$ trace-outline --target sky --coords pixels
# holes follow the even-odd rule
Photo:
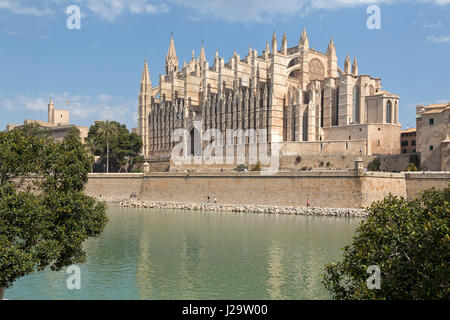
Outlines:
[[[382,79],[383,89],[400,96],[399,120],[404,128],[415,127],[415,105],[450,101],[450,0],[199,0],[0,0],[0,130],[5,129],[7,123],[23,123],[24,119],[47,120],[47,103],[52,96],[56,107],[70,110],[71,123],[88,127],[96,120],[115,120],[126,124],[128,128],[137,127],[137,100],[140,80],[145,58],[149,58],[149,68],[153,85],[158,85],[158,75],[162,73],[172,31],[174,35],[176,50],[180,63],[190,60],[192,49],[198,55],[203,40],[208,60],[212,66],[215,51],[228,62],[235,49],[244,58],[250,45],[261,53],[276,30],[280,46],[282,34],[286,32],[289,47],[297,45],[303,28],[307,30],[311,47],[325,53],[331,36],[335,44],[339,63],[342,69],[346,54],[357,58],[360,73]],[[65,12],[70,5],[77,5],[81,11],[80,29],[69,29],[66,24],[70,15]],[[367,22],[373,12],[366,13],[370,4],[380,7],[381,29],[368,29]]]

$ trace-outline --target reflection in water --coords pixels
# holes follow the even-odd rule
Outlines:
[[[269,296],[271,300],[279,300],[283,298],[281,291],[281,287],[283,284],[282,265],[281,261],[282,257],[282,250],[278,241],[273,240],[270,245],[268,249],[269,256],[268,257],[268,267],[269,279],[267,280],[267,284],[268,288],[267,289]]]
[[[9,299],[326,299],[330,297],[321,283],[321,275],[327,262],[339,259],[342,254],[341,248],[350,243],[352,234],[361,220],[345,218],[226,213],[207,213],[184,211],[119,208],[112,206],[108,211],[110,222],[100,238],[88,241],[85,246],[89,260],[81,266],[82,290],[67,290],[66,284],[67,275],[64,270],[58,273],[49,271],[29,276],[17,281],[13,288],[7,290],[5,297]]]

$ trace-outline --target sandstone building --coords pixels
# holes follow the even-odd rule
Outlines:
[[[416,128],[410,128],[401,131],[401,153],[404,154],[416,153]]]
[[[416,117],[417,139],[417,150],[421,155],[422,170],[439,171],[450,171],[450,102],[446,103],[438,104],[433,104],[426,106],[422,105],[416,106],[417,119]]]
[[[223,133],[222,144],[243,143],[236,139],[227,137],[225,131],[229,129],[267,129],[267,143],[279,143],[281,152],[304,154],[352,154],[356,155],[399,154],[401,125],[398,121],[399,96],[383,90],[380,79],[360,73],[356,58],[351,62],[348,54],[342,69],[339,65],[334,42],[330,39],[327,51],[323,53],[311,48],[307,33],[304,29],[297,46],[289,47],[286,35],[282,36],[280,48],[275,32],[270,45],[268,41],[261,54],[250,47],[246,56],[242,58],[235,52],[227,62],[216,51],[212,67],[207,60],[203,43],[198,58],[192,51],[192,59],[180,66],[172,35],[165,65],[165,74],[160,75],[158,86],[152,86],[147,59],[145,62],[141,80],[138,104],[138,131],[143,139],[142,154],[148,157],[167,157],[176,143],[170,138],[174,129],[183,128],[189,130],[191,139],[210,128],[218,129]],[[191,154],[202,153],[191,143],[187,143]],[[195,127],[195,121],[201,121],[201,128]],[[245,137],[245,144],[251,143],[251,137]]]
[[[56,109],[52,100],[52,98],[50,98],[48,106],[48,120],[47,122],[39,120],[30,120],[28,119],[24,121],[24,125],[31,124],[37,124],[41,127],[50,130],[52,134],[55,141],[62,141],[67,132],[70,128],[75,127],[80,131],[80,137],[84,143],[84,139],[88,136],[88,127],[76,126],[70,123],[70,110]],[[7,124],[6,131],[9,131],[22,126],[18,124]]]

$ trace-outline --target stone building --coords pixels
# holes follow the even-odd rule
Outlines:
[[[449,128],[450,120],[450,102],[446,103],[438,104],[431,104],[427,106],[422,105],[416,106],[416,111],[417,115],[416,119],[417,137],[417,150],[421,155],[422,170],[439,171],[450,171],[450,132]]]
[[[47,122],[39,120],[33,120],[25,119],[23,125],[15,124],[7,124],[6,131],[8,131],[30,124],[37,124],[41,127],[50,130],[53,136],[54,141],[62,141],[65,136],[70,128],[75,127],[80,131],[80,137],[84,143],[84,139],[88,136],[88,127],[77,126],[70,123],[70,110],[56,109],[52,100],[52,98],[50,98],[48,106],[48,120]]]
[[[401,153],[404,154],[416,153],[417,149],[416,148],[416,128],[408,128],[410,129],[402,130],[401,133]]]
[[[266,141],[270,144],[279,143],[281,151],[320,154],[324,153],[365,155],[384,154],[399,154],[401,125],[398,121],[399,96],[383,90],[380,79],[360,73],[356,58],[351,62],[348,54],[342,69],[339,65],[334,42],[330,39],[327,51],[323,53],[311,48],[307,33],[304,29],[297,44],[289,48],[286,35],[282,36],[280,48],[275,32],[270,45],[268,41],[261,54],[249,47],[247,55],[241,58],[237,52],[227,61],[216,52],[211,67],[207,60],[203,43],[198,58],[192,51],[192,58],[180,67],[172,35],[165,64],[165,74],[160,75],[158,86],[152,86],[147,59],[145,63],[141,79],[138,106],[138,130],[143,139],[142,153],[147,157],[168,157],[175,143],[170,136],[175,128],[184,128],[190,131],[191,144],[187,142],[190,154],[197,154],[205,144],[199,147],[192,143],[193,137],[200,136],[208,129],[213,128],[222,131],[221,144],[251,143],[251,136],[242,141],[226,135],[226,129],[267,129]],[[201,121],[201,127],[196,127],[195,121]]]

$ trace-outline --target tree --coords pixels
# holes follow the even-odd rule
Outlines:
[[[450,238],[449,234],[450,212],[449,204],[450,198],[450,188],[438,191],[433,189],[423,192],[419,198],[410,201],[390,195],[380,202],[374,203],[369,209],[370,215],[358,228],[354,237],[352,245],[344,248],[344,256],[341,262],[327,264],[323,283],[336,299],[450,299],[450,286]],[[372,265],[379,266],[381,273],[381,288],[370,290],[367,285],[367,279],[371,276],[367,272],[367,268]]]
[[[82,244],[87,238],[99,236],[107,222],[106,205],[97,201],[93,198],[85,195],[83,191],[92,162],[92,157],[87,154],[81,142],[76,139],[68,139],[60,143],[45,143],[40,139],[21,130],[14,130],[10,132],[0,132],[0,299],[2,299],[5,289],[12,286],[15,280],[28,274],[48,268],[56,271],[73,264],[85,262],[86,256]]]
[[[99,125],[98,134],[106,139],[106,153],[107,167],[106,172],[109,173],[109,141],[110,137],[113,137],[118,135],[118,127],[116,122],[108,121],[103,121],[99,123]]]
[[[139,155],[142,147],[142,140],[140,136],[134,133],[129,132],[125,125],[115,122],[113,122],[117,125],[118,135],[109,137],[109,170],[115,172],[131,172],[143,159],[143,157]],[[88,134],[88,138],[95,138],[95,147],[94,154],[101,157],[101,162],[95,166],[95,171],[101,171],[102,160],[104,161],[106,153],[106,138],[98,133],[100,128],[100,123],[96,123],[95,125],[91,126]]]
[[[93,157],[95,150],[96,146],[95,145],[95,138],[91,136],[92,137],[87,137],[85,140],[84,147],[85,145],[85,149],[91,157],[92,155]],[[92,173],[93,171],[93,166],[92,164],[91,171]]]
[[[64,135],[64,140],[70,139],[74,138],[80,141],[81,141],[80,132],[80,130],[75,126],[71,126],[67,131],[65,137]]]

